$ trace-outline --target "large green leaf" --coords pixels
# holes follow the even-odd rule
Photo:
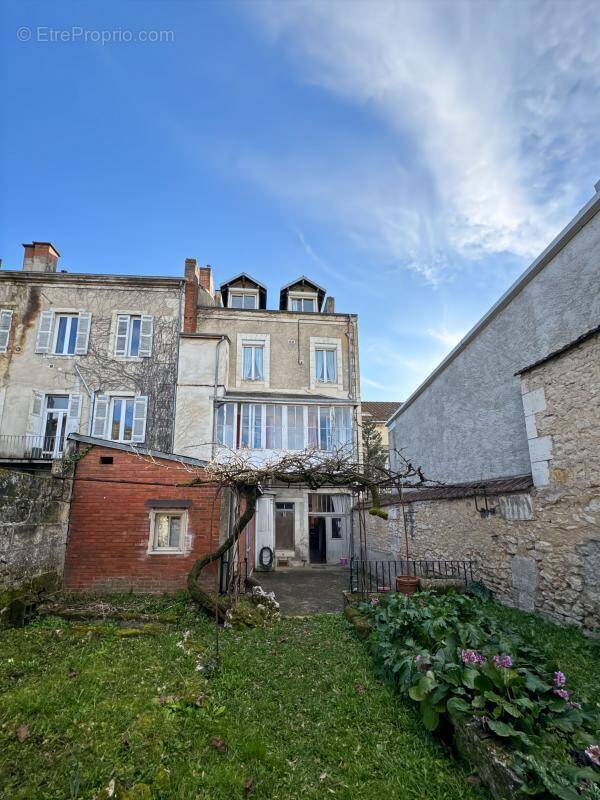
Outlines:
[[[448,700],[446,707],[448,712],[453,715],[459,715],[463,714],[472,713],[472,709],[471,705],[461,698],[457,697],[453,697]]]
[[[439,723],[439,713],[432,708],[428,703],[422,703],[422,712],[423,722],[426,729],[430,731],[434,731],[438,727]]]

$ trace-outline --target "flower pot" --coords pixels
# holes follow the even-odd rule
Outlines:
[[[419,578],[414,576],[405,575],[396,576],[396,591],[408,595],[415,593],[418,589],[419,585]]]

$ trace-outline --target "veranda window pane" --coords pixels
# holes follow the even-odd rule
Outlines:
[[[331,425],[330,410],[327,406],[323,408],[319,408],[319,448],[322,450],[332,450]]]
[[[266,406],[266,449],[282,449],[282,406],[270,404]]]
[[[293,450],[301,450],[304,446],[304,418],[302,406],[287,406],[288,449]]]
[[[240,447],[245,448],[250,448],[250,406],[247,404],[243,404],[242,407],[241,432],[240,441]]]
[[[262,406],[257,404],[253,406],[253,414],[254,418],[253,423],[253,448],[258,449],[262,448]]]
[[[318,408],[315,406],[310,406],[307,408],[308,420],[308,448],[317,448],[318,444],[318,427],[317,423],[318,415]]]

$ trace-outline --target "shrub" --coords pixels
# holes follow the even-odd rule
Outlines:
[[[373,627],[370,642],[372,653],[384,677],[419,705],[425,727],[432,731],[438,727],[441,717],[446,716],[455,721],[472,720],[481,726],[482,734],[496,736],[512,751],[526,792],[532,794],[544,793],[570,800],[580,796],[575,790],[600,779],[600,775],[589,758],[586,766],[576,766],[568,757],[568,751],[583,751],[595,742],[599,721],[592,709],[571,694],[566,677],[543,654],[489,616],[480,600],[464,595],[421,593],[410,596],[395,594],[375,606],[365,603],[360,608]]]

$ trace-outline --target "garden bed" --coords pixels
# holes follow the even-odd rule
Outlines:
[[[430,593],[407,597],[400,595],[374,599],[346,612],[361,639],[368,637],[371,650],[382,676],[420,707],[424,727],[431,731],[450,721],[455,731],[454,742],[491,786],[496,797],[511,799],[517,786],[524,792],[573,800],[580,797],[599,798],[600,767],[598,685],[589,682],[590,674],[599,673],[592,644],[577,631],[554,631],[556,641],[573,640],[575,651],[587,662],[587,681],[578,680],[577,670],[568,673],[569,650],[552,651],[552,636],[540,641],[539,630],[557,627],[498,609],[496,604],[458,595],[436,596]]]

